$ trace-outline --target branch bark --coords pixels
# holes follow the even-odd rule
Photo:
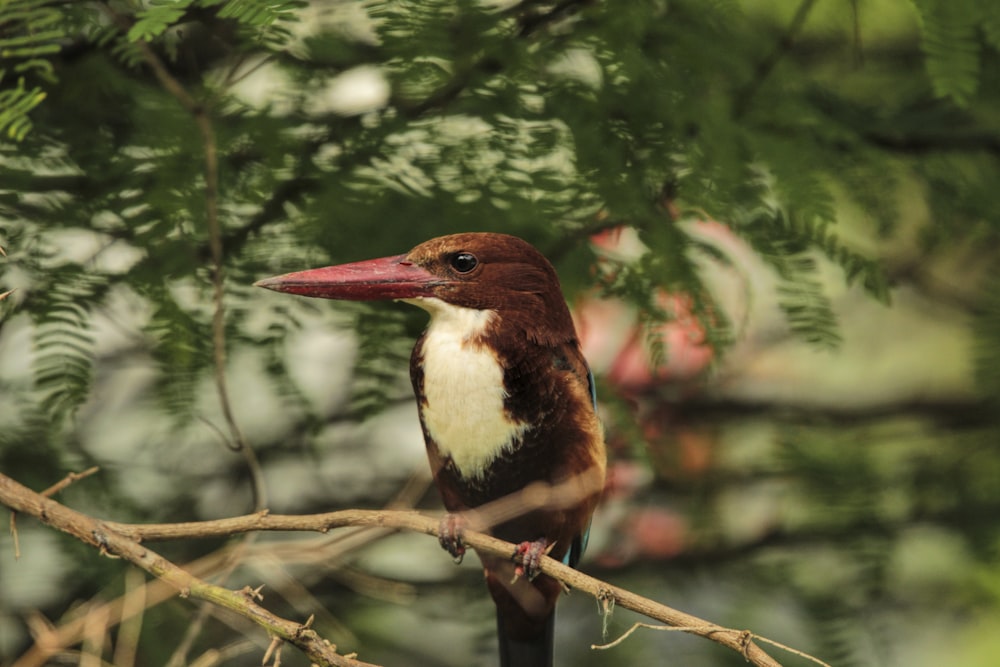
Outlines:
[[[373,667],[373,665],[337,654],[335,646],[322,638],[306,624],[294,622],[277,616],[256,603],[252,594],[228,589],[205,582],[142,545],[135,539],[116,530],[113,525],[76,511],[31,490],[5,475],[0,474],[0,502],[13,510],[36,517],[45,524],[64,532],[97,549],[104,555],[121,558],[141,568],[177,590],[181,596],[204,600],[230,610],[252,621],[266,630],[268,634],[296,646],[314,662],[320,665],[335,667]]]
[[[252,595],[208,584],[140,544],[145,541],[221,536],[258,531],[311,531],[324,533],[334,528],[351,526],[413,531],[437,536],[440,521],[415,511],[395,510],[348,510],[312,515],[278,515],[263,511],[248,515],[212,521],[143,525],[102,521],[73,510],[30,490],[7,476],[0,474],[0,502],[14,510],[29,515],[98,549],[105,555],[122,557],[171,585],[185,597],[194,597],[222,606],[255,622],[270,634],[296,646],[318,664],[364,667],[365,663],[337,654],[334,647],[303,624],[277,617],[254,602]],[[632,610],[688,633],[704,637],[738,652],[750,663],[759,667],[781,667],[779,663],[755,643],[756,635],[749,631],[724,627],[661,604],[577,571],[546,556],[541,563],[541,571],[572,587],[592,595],[607,609],[619,606]],[[464,535],[465,542],[478,552],[509,558],[514,550],[513,545],[480,532],[467,531]],[[557,489],[548,493],[532,493],[518,503],[521,510],[528,503],[546,504],[558,499]],[[469,518],[471,527],[483,525],[481,514]]]

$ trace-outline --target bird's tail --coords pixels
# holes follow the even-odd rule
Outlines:
[[[540,621],[537,627],[538,632],[525,635],[505,626],[503,612],[498,608],[497,619],[497,628],[500,662],[500,667],[553,667],[553,646],[555,613],[549,614],[544,621]]]

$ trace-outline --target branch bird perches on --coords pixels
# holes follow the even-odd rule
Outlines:
[[[278,515],[263,511],[248,515],[209,521],[163,524],[128,524],[101,520],[75,510],[34,491],[0,473],[0,503],[17,512],[31,516],[97,549],[104,555],[121,558],[139,567],[173,587],[184,597],[198,598],[228,609],[264,628],[269,634],[295,646],[317,664],[351,667],[364,667],[369,664],[337,653],[336,648],[305,624],[278,617],[261,606],[253,595],[207,583],[148,548],[143,542],[190,538],[205,538],[259,531],[311,531],[324,533],[335,528],[352,526],[414,531],[437,537],[440,526],[440,520],[415,511],[401,510],[347,510],[311,515]],[[769,643],[823,665],[821,661],[745,630],[724,627],[685,613],[584,574],[545,556],[540,565],[543,572],[569,586],[594,596],[606,608],[621,607],[632,610],[687,633],[704,637],[738,652],[750,663],[758,667],[780,667],[780,663],[757,645],[756,640]],[[463,537],[474,549],[504,557],[513,553],[513,545],[476,531],[513,511],[523,511],[527,507],[560,502],[560,487],[534,487],[517,499],[516,505],[507,500],[469,516],[469,529]]]

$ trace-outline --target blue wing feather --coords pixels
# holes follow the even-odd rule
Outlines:
[[[597,397],[595,379],[592,371],[588,365],[587,370],[588,387],[592,401],[592,405],[596,413],[597,410]]]
[[[588,522],[587,526],[583,532],[575,538],[572,545],[563,558],[563,563],[571,567],[575,567],[586,549],[589,540],[590,522]],[[595,378],[592,372],[588,365],[587,370],[588,389],[592,400],[592,405],[595,411],[597,410],[597,399]]]

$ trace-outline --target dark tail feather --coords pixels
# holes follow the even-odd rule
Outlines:
[[[544,622],[544,626],[538,633],[528,637],[512,638],[504,625],[504,620],[498,608],[497,621],[497,630],[499,646],[500,667],[553,667],[553,647],[555,614],[550,614]]]

